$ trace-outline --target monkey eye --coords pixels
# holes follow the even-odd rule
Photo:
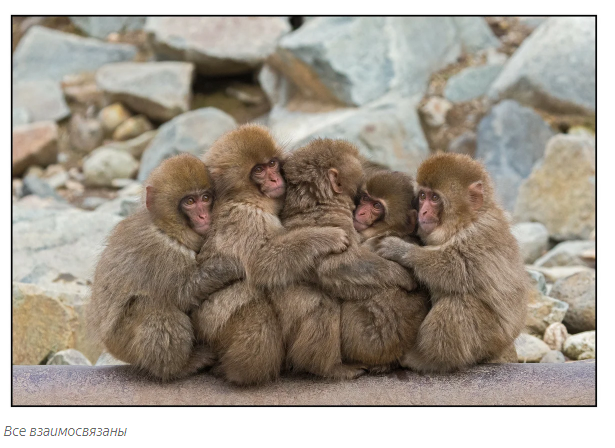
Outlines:
[[[375,202],[373,205],[373,207],[377,210],[381,210],[382,208],[382,204],[379,202]]]
[[[184,205],[189,206],[193,205],[195,202],[194,198],[190,197],[186,198],[185,198],[183,202],[184,202]]]
[[[269,161],[268,166],[273,168],[274,167],[277,165],[277,160],[273,159]]]
[[[420,200],[424,200],[426,199],[426,195],[425,193],[421,191],[419,194],[419,198]]]
[[[369,198],[370,199],[368,195],[367,194],[363,194],[361,197],[361,201],[364,202],[369,202]]]
[[[259,165],[258,164],[255,168],[254,166],[253,172],[256,174],[262,174],[264,170],[263,166]]]
[[[208,203],[211,201],[211,196],[208,194],[203,194],[202,197],[203,202]]]
[[[438,202],[440,198],[439,197],[437,194],[433,194],[431,198],[432,201],[434,202]]]

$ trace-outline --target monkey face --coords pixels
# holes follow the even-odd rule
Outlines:
[[[197,193],[185,196],[180,202],[180,208],[189,221],[191,227],[198,235],[205,236],[210,227],[211,219],[211,208],[213,202],[211,193],[207,191],[202,191]]]
[[[442,200],[440,194],[426,187],[420,187],[418,196],[419,204],[419,208],[418,217],[420,232],[422,235],[426,236],[432,233],[440,223],[440,218],[442,207]]]
[[[353,222],[355,230],[361,232],[365,230],[381,219],[385,215],[386,207],[385,202],[377,198],[373,198],[365,191],[361,196],[360,201],[354,213],[354,218]]]
[[[280,171],[280,163],[275,157],[266,163],[255,165],[252,169],[251,174],[251,178],[258,186],[262,194],[269,198],[276,199],[282,197],[285,193],[286,189],[286,185]]]

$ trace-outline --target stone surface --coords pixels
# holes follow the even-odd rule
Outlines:
[[[503,65],[484,65],[486,66],[470,67],[466,68],[450,78],[447,82],[446,87],[444,91],[444,95],[446,99],[455,103],[468,101],[482,96],[486,94],[490,86],[502,70]]]
[[[58,82],[62,80],[65,75],[96,70],[107,63],[132,60],[136,53],[136,49],[133,45],[104,43],[96,39],[80,37],[76,35],[62,32],[39,26],[32,26],[20,41],[13,55],[13,79],[17,81],[50,79]]]
[[[119,125],[113,133],[113,139],[117,141],[123,141],[133,139],[138,137],[146,132],[153,130],[153,126],[149,120],[143,114],[129,118]]]
[[[84,199],[81,204],[81,208],[85,209],[86,210],[94,210],[106,203],[108,202],[108,200],[104,198],[93,196],[91,196]]]
[[[113,101],[121,102],[134,111],[145,114],[150,118],[157,121],[167,121],[180,114],[190,109],[191,93],[194,65],[190,63],[178,62],[122,62],[104,65],[96,72],[96,81],[99,88],[107,93]]]
[[[46,166],[57,161],[58,149],[57,143],[58,137],[58,128],[55,122],[38,122],[24,125],[13,128],[12,137],[12,169],[13,175],[18,176],[24,173],[27,168],[32,165]]]
[[[526,317],[526,329],[528,333],[542,337],[547,327],[553,323],[558,322],[562,322],[569,307],[567,303],[553,298],[543,294],[536,290],[531,290],[528,304],[528,313]]]
[[[387,165],[392,169],[406,172],[415,175],[419,163],[429,155],[429,149],[423,133],[416,109],[418,98],[391,101],[385,98],[383,102],[357,109],[347,109],[326,113],[311,114],[301,113],[290,113],[277,108],[272,111],[269,124],[280,141],[288,142],[288,149],[294,149],[308,143],[312,139],[320,137],[345,139],[358,146],[360,152],[371,160]]]
[[[531,269],[526,268],[526,271],[529,275],[531,284],[533,285],[535,289],[543,294],[546,294],[546,290],[547,288],[545,276],[541,272]]]
[[[387,375],[366,375],[354,381],[333,381],[310,376],[284,376],[276,382],[253,388],[236,388],[208,374],[201,374],[166,384],[141,376],[129,366],[87,367],[83,366],[17,366],[13,368],[13,405],[108,405],[331,405],[596,405],[596,377],[595,360],[562,364],[490,364],[477,366],[452,374],[436,374],[422,375],[406,370],[396,370]]]
[[[188,152],[200,156],[212,145],[214,141],[224,133],[235,128],[236,124],[235,120],[224,112],[214,108],[202,108],[183,114],[159,127],[158,133],[144,152],[141,161],[138,177],[138,181],[144,181],[152,170],[168,157],[184,152]]]
[[[478,127],[477,149],[475,154],[476,158],[483,160],[495,183],[496,192],[505,208],[510,211],[514,210],[520,185],[530,174],[536,162],[543,156],[546,143],[554,134],[548,124],[533,110],[519,105],[516,101],[506,100],[493,107],[489,114],[482,119]],[[532,203],[543,204],[535,198],[543,198],[539,195],[532,197]],[[542,221],[539,219],[519,219],[518,221]]]
[[[594,269],[590,268],[586,266],[569,266],[553,267],[551,268],[533,265],[529,266],[526,266],[526,268],[532,269],[537,271],[544,275],[547,282],[553,283],[560,279],[565,278],[580,272],[594,272]]]
[[[99,120],[85,117],[79,114],[76,114],[71,117],[69,128],[70,135],[69,137],[70,143],[73,149],[79,152],[88,153],[95,149],[103,142],[104,136],[104,132],[101,124]]]
[[[436,97],[432,97],[419,109],[427,125],[431,127],[441,127],[446,121],[447,112],[452,108],[452,103],[444,98]]]
[[[551,350],[545,354],[541,359],[539,362],[542,363],[565,363],[565,358],[562,352],[560,351],[555,350]]]
[[[595,272],[582,272],[563,279],[558,280],[554,285],[551,291],[552,296],[569,304],[569,308],[563,322],[571,333],[577,333],[596,329],[596,277]]]
[[[70,115],[70,110],[67,105],[60,84],[56,81],[47,80],[27,81],[22,82],[17,80],[13,84],[13,107],[21,108],[27,111],[30,122],[47,121],[59,121]]]
[[[563,351],[565,355],[572,359],[595,359],[596,331],[587,331],[569,336],[564,344]]]
[[[77,317],[73,308],[63,303],[61,293],[47,290],[34,285],[21,283],[13,283],[12,295],[13,329],[13,364],[39,364],[51,353],[74,346],[75,340],[75,329],[77,322]]]
[[[549,18],[546,16],[520,16],[522,17],[518,17],[519,22],[524,25],[532,29],[536,28],[540,25],[546,20]]]
[[[95,80],[95,72],[85,72],[81,73],[65,75],[62,79],[62,87],[65,97],[71,101],[89,106],[92,105],[99,109],[103,108],[109,105],[108,100],[102,90],[97,87]]]
[[[563,323],[555,322],[548,326],[544,333],[543,337],[543,341],[553,350],[562,351],[564,342],[565,342],[569,335],[566,327]]]
[[[32,175],[28,175],[23,178],[23,196],[31,194],[44,198],[48,197],[60,202],[64,202],[65,201],[55,190],[51,185],[44,180],[38,177]]]
[[[92,364],[82,353],[77,350],[73,349],[66,349],[58,352],[53,355],[46,364],[49,365],[82,365],[91,366]]]
[[[142,30],[145,24],[146,17],[142,16],[98,16],[90,17],[78,16],[76,17],[70,17],[71,22],[87,35],[101,39],[105,39],[109,34],[128,31]]]
[[[31,118],[29,113],[26,109],[18,107],[13,107],[12,112],[12,127],[20,126],[27,124],[31,122]]]
[[[511,230],[518,242],[524,262],[528,264],[532,263],[546,252],[548,248],[549,236],[547,228],[542,223],[519,223],[512,226]]]
[[[102,147],[92,152],[83,162],[83,171],[85,178],[85,184],[89,186],[110,187],[113,179],[122,178],[130,178],[135,175],[139,167],[139,163],[128,153],[120,149],[109,147]]]
[[[536,266],[543,267],[572,266],[583,265],[585,264],[584,257],[585,253],[590,250],[595,250],[596,245],[595,240],[587,240],[585,241],[565,241],[557,245],[544,255],[536,260],[534,264]]]
[[[110,354],[106,352],[103,352],[98,359],[95,364],[95,366],[119,365],[127,365],[127,363],[117,359]]]
[[[214,76],[235,74],[248,72],[259,66],[275,49],[275,45],[280,37],[291,30],[290,24],[286,18],[278,17],[148,17],[146,26],[153,49],[160,58],[193,62],[201,74]]]
[[[447,150],[448,152],[464,154],[474,157],[476,151],[477,141],[477,136],[475,132],[471,131],[467,131],[462,134],[451,141]]]
[[[140,159],[144,151],[153,139],[154,139],[158,132],[157,130],[152,130],[143,133],[137,137],[129,140],[123,141],[114,141],[102,146],[106,148],[111,147],[115,148],[120,149],[127,152],[132,155],[136,159]]]
[[[550,348],[540,339],[534,336],[523,333],[515,340],[515,346],[518,356],[518,363],[538,363],[542,358],[545,355],[550,351]]]
[[[460,18],[442,17],[320,17],[309,21],[297,30],[282,38],[275,54],[267,61],[291,82],[280,86],[288,91],[275,96],[287,99],[296,95],[328,103],[360,106],[375,100],[390,91],[406,96],[424,93],[430,74],[455,61],[464,50],[471,51],[499,43],[492,34],[483,18],[475,17]],[[490,43],[484,37],[491,34]]]
[[[595,114],[596,102],[595,92],[596,86],[596,36],[595,31],[596,23],[594,17],[552,17],[547,20],[530,35],[513,55],[498,78],[491,86],[489,96],[496,99],[512,98],[524,104],[558,113],[582,113]]]
[[[121,103],[114,103],[100,110],[98,115],[98,119],[107,135],[111,135],[115,129],[132,115]]]
[[[549,231],[551,238],[558,240],[587,239],[595,227],[596,154],[593,140],[578,136],[556,135],[548,142],[543,159],[535,165],[529,178],[521,184],[514,214],[515,221],[535,221],[543,223]]]

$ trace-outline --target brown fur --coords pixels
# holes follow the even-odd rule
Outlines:
[[[247,279],[212,295],[203,305],[195,317],[195,322],[201,336],[214,346],[221,360],[214,370],[228,380],[238,384],[259,384],[274,379],[279,375],[284,357],[284,344],[281,327],[270,301],[270,288],[284,288],[314,269],[317,259],[322,255],[345,250],[347,243],[344,232],[332,228],[304,229],[288,232],[283,227],[277,215],[283,204],[283,197],[274,199],[264,195],[251,177],[252,168],[258,164],[265,164],[272,159],[283,160],[284,154],[264,127],[252,125],[244,125],[220,138],[205,155],[216,189],[217,199],[214,209],[214,234],[202,252],[219,254],[237,258],[245,268]]]
[[[378,251],[382,255],[412,269],[418,280],[428,287],[432,302],[432,308],[420,328],[416,349],[405,357],[401,364],[414,370],[430,372],[447,372],[497,358],[509,349],[524,326],[527,304],[528,282],[517,244],[510,231],[509,224],[502,210],[494,200],[491,180],[483,165],[464,154],[439,154],[429,158],[419,167],[417,179],[420,186],[429,188],[440,196],[441,204],[439,225],[430,234],[421,236],[427,247],[418,247],[394,238],[385,238]],[[480,206],[474,207],[469,192],[470,185],[482,181],[482,201]]]
[[[193,329],[188,315],[207,293],[223,286],[228,279],[224,279],[224,271],[230,271],[218,260],[211,266],[198,267],[196,253],[204,239],[194,232],[179,209],[179,203],[186,194],[210,189],[211,183],[204,164],[196,157],[184,154],[168,159],[152,172],[145,185],[153,188],[154,199],[149,211],[144,207],[118,224],[110,236],[95,270],[91,299],[88,309],[88,322],[93,333],[112,355],[164,380],[186,375],[213,364],[213,355],[208,347],[196,345]]]
[[[287,293],[287,307],[295,312],[293,334],[306,334],[303,339],[294,341],[295,350],[312,353],[314,344],[323,344],[328,349],[321,357],[325,356],[339,366],[341,361],[356,362],[371,368],[394,363],[402,353],[406,337],[413,332],[399,326],[406,320],[398,316],[407,310],[408,296],[403,288],[414,289],[415,282],[405,269],[380,257],[360,246],[360,238],[353,226],[354,199],[363,177],[361,159],[356,148],[350,143],[340,140],[323,139],[314,141],[292,153],[284,166],[288,187],[282,221],[288,229],[308,229],[326,225],[342,228],[350,236],[350,246],[346,252],[325,257],[312,277],[303,285]],[[337,336],[337,322],[339,310],[332,299],[356,303],[356,313],[341,314],[340,320],[341,350],[333,343]],[[328,176],[332,168],[338,172],[338,182],[335,186]],[[311,363],[305,361],[301,367],[308,370],[321,360],[317,358]],[[329,322],[319,331],[318,320],[324,318]],[[328,334],[323,330],[334,328],[336,333]],[[302,364],[295,358],[292,362]]]

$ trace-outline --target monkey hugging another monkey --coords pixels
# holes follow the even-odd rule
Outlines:
[[[245,125],[220,137],[202,158],[184,154],[165,160],[145,181],[144,207],[114,228],[96,269],[87,319],[94,335],[114,356],[161,380],[180,378],[206,368],[236,385],[253,385],[275,380],[283,370],[301,371],[337,379],[353,379],[367,372],[383,372],[400,365],[419,371],[450,371],[480,362],[517,360],[512,343],[523,327],[528,284],[518,249],[502,211],[494,201],[491,182],[480,162],[448,154],[430,157],[418,170],[418,192],[412,178],[366,161],[349,141],[318,139],[287,155],[263,126]]]

